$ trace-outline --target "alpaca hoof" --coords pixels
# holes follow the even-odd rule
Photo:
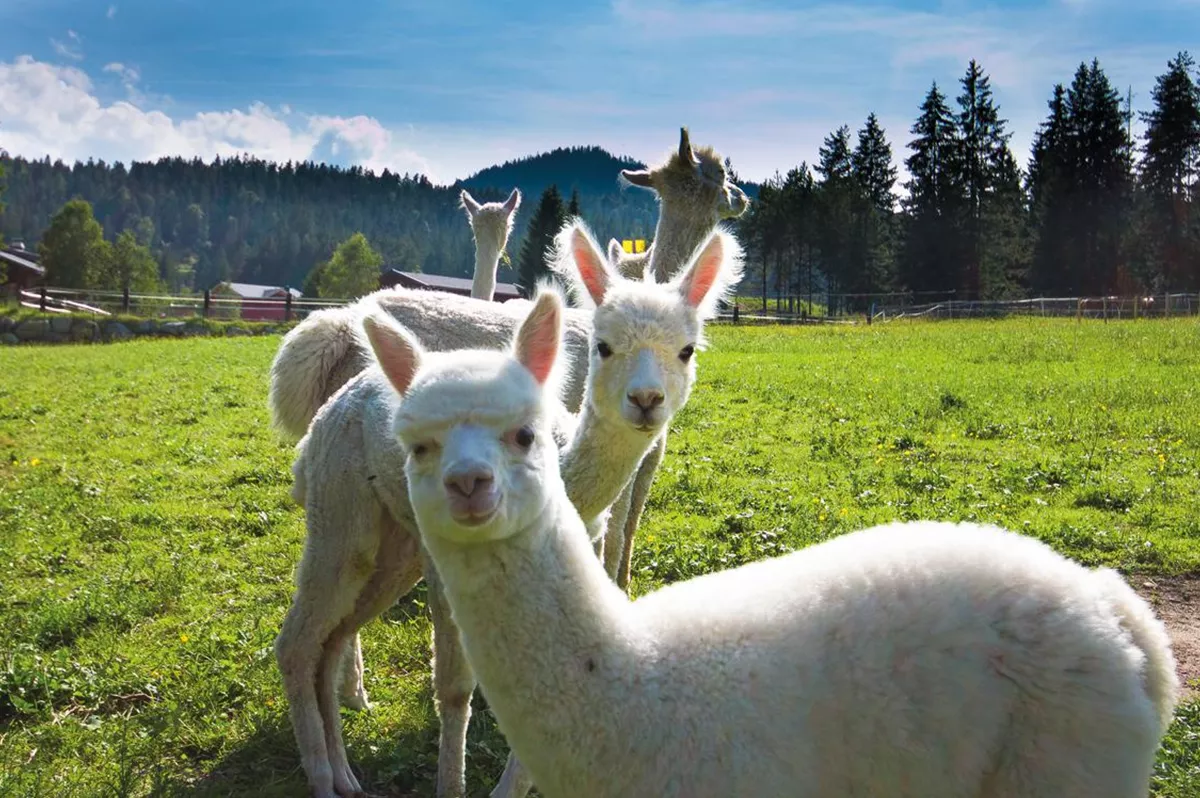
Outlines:
[[[340,697],[340,702],[342,706],[353,711],[366,711],[372,708],[365,690],[356,693],[348,695],[344,695]]]

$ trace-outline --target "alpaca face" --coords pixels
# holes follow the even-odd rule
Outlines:
[[[567,224],[556,238],[555,268],[572,282],[577,297],[594,308],[586,401],[593,412],[617,425],[645,435],[656,436],[688,399],[695,379],[694,351],[702,345],[702,322],[714,315],[721,296],[741,278],[740,250],[732,237],[723,232],[714,232],[692,257],[687,267],[670,283],[658,284],[652,278],[633,280],[622,277],[615,266],[607,260],[581,222]]]
[[[665,203],[678,208],[709,209],[715,214],[715,221],[740,217],[749,208],[749,200],[743,191],[730,180],[722,158],[710,147],[692,148],[686,128],[682,128],[679,148],[664,164],[652,170],[622,170],[622,176],[632,184],[655,190]]]
[[[404,452],[409,499],[422,531],[462,543],[475,543],[502,538],[532,525],[550,499],[545,480],[557,477],[557,447],[550,432],[549,416],[553,392],[546,390],[561,345],[562,301],[553,293],[540,295],[517,332],[511,354],[496,350],[472,350],[426,353],[414,337],[382,311],[364,318],[364,327],[379,366],[401,399],[394,417],[394,431]]]
[[[540,388],[521,365],[501,352],[477,353],[472,358],[424,370],[403,400],[395,431],[407,455],[405,466],[410,501],[421,528],[458,543],[468,544],[500,539],[533,524],[547,500],[542,486],[559,455],[546,421]]]

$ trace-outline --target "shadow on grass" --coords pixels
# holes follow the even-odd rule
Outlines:
[[[285,717],[262,728],[205,769],[205,773],[193,780],[174,774],[152,787],[152,795],[209,798],[235,796],[262,796],[268,798],[309,795],[291,727]],[[365,743],[361,740],[349,742],[348,749],[351,766],[367,795],[382,798],[420,798],[436,792],[438,725],[432,714],[432,696],[428,696],[430,720],[382,740]],[[473,705],[473,715],[468,735],[467,779],[470,796],[487,796],[503,769],[508,748],[477,691]],[[352,723],[353,714],[343,712],[344,724]]]

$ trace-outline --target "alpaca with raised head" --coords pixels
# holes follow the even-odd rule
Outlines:
[[[467,214],[475,246],[475,262],[471,298],[492,301],[494,296],[498,266],[512,229],[514,215],[521,201],[521,192],[515,187],[503,203],[496,202],[478,203],[465,188],[460,193],[461,203]]]
[[[398,398],[392,421],[422,542],[442,581],[468,657],[503,734],[548,798],[651,796],[837,798],[850,795],[907,798],[1145,798],[1158,744],[1171,719],[1178,684],[1167,634],[1147,604],[1112,570],[1086,570],[1030,537],[976,524],[897,523],[851,533],[800,551],[674,584],[632,601],[612,583],[593,554],[582,520],[566,496],[549,427],[553,375],[561,344],[562,306],[546,294],[517,331],[510,352],[426,352],[410,333],[381,313],[364,321],[382,371]]]
[[[422,563],[401,467],[389,426],[396,407],[376,366],[357,374],[322,408],[296,449],[294,499],[305,507],[308,533],[292,602],[275,647],[303,766],[316,795],[351,794],[359,787],[348,766],[337,713],[338,661],[350,649],[358,631],[426,575],[434,627],[434,688],[441,725],[438,795],[462,796],[465,738],[475,680],[462,654],[458,631],[443,600],[437,574]],[[687,402],[696,374],[694,351],[703,344],[703,323],[741,274],[741,250],[730,235],[716,231],[670,284],[623,279],[607,261],[583,224],[568,224],[556,238],[554,266],[569,279],[591,317],[592,344],[584,400],[577,418],[559,404],[555,416],[569,498],[598,537],[604,534],[604,516],[670,419]],[[503,782],[516,795],[528,790],[528,783],[514,759]]]

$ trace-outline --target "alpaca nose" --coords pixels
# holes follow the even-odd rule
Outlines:
[[[629,401],[644,412],[647,412],[656,408],[662,404],[664,400],[664,396],[661,390],[655,389],[639,389],[628,393],[627,397]]]
[[[448,492],[469,498],[478,490],[486,491],[490,489],[494,477],[491,469],[485,466],[475,465],[454,470],[446,474],[444,478],[444,484]]]

